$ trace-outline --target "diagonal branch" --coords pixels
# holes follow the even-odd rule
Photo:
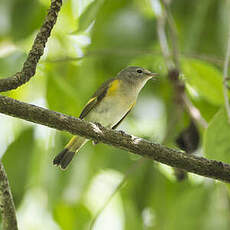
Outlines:
[[[0,79],[0,92],[6,91],[18,88],[18,87],[27,82],[35,75],[37,65],[40,59],[44,52],[45,45],[56,22],[58,13],[60,10],[62,4],[62,0],[51,0],[51,5],[47,15],[44,22],[39,31],[35,39],[31,50],[30,51],[21,71],[17,73],[10,77],[6,78]]]
[[[5,230],[17,230],[18,228],[17,226],[16,213],[14,205],[13,198],[11,193],[9,184],[7,176],[4,168],[2,163],[0,161],[0,210],[2,217],[2,229]]]
[[[69,116],[46,109],[33,105],[21,102],[5,96],[0,96],[0,113],[2,113],[36,123],[60,130],[67,131],[74,135],[78,135],[114,146],[142,156],[168,165],[174,167],[180,168],[192,173],[228,182],[230,182],[230,165],[220,162],[187,154],[184,154],[184,152],[169,148],[156,143],[152,143],[141,138],[129,135],[121,131],[115,131],[104,127],[98,124],[90,123],[71,116]]]

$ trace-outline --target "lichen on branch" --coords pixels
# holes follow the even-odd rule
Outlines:
[[[3,165],[1,161],[0,162],[0,210],[2,218],[2,229],[5,230],[18,230],[17,223],[15,208],[12,195],[11,193],[9,184],[7,176]]]
[[[94,140],[102,142],[106,144],[120,148],[128,151],[173,167],[180,168],[199,175],[216,179],[223,181],[230,182],[230,165],[222,162],[207,159],[203,157],[198,157],[193,155],[185,154],[184,152],[169,148],[159,144],[150,142],[141,138],[126,134],[122,131],[115,131],[104,127],[98,124],[90,123],[71,116],[69,116],[30,104],[21,102],[5,96],[0,96],[0,113],[6,114],[12,116],[59,130],[66,131],[74,135],[79,135]]]

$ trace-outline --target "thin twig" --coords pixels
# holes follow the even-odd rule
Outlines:
[[[58,14],[62,5],[62,0],[51,0],[51,5],[44,22],[39,31],[34,41],[32,48],[29,53],[21,71],[17,73],[10,77],[6,78],[0,79],[0,92],[2,92],[18,88],[18,87],[27,82],[35,75],[37,65],[39,61],[41,56],[43,55],[46,44],[52,30],[56,22]]]
[[[179,45],[177,33],[176,25],[173,17],[171,13],[171,11],[169,7],[169,2],[168,4],[165,0],[161,1],[163,2],[165,9],[165,11],[164,12],[169,25],[170,39],[171,37],[172,47],[172,57],[174,61],[176,68],[180,71],[179,51]]]
[[[185,86],[184,82],[179,79],[180,71],[181,73],[179,44],[178,39],[176,25],[169,6],[171,1],[161,0],[163,6],[162,13],[157,19],[159,43],[161,44],[161,49],[168,71],[168,76],[172,83],[174,89],[175,95],[174,99],[175,109],[174,117],[169,118],[175,120],[179,121],[185,108],[188,112],[193,119],[199,122],[202,126],[207,127],[207,123],[202,117],[198,109],[194,107],[186,95],[185,90]],[[179,181],[186,176],[186,171],[179,169],[174,169],[176,177]],[[166,34],[165,21],[169,22],[168,23],[169,29],[169,35],[171,43],[172,49],[172,56],[170,51]],[[168,136],[170,132],[168,129],[167,136]],[[167,63],[173,63],[170,65]],[[170,126],[170,130],[171,128],[174,126]],[[161,22],[164,21],[164,23]]]
[[[199,111],[196,107],[193,106],[191,102],[188,98],[186,94],[183,95],[183,100],[186,105],[186,108],[190,114],[193,119],[199,122],[202,126],[202,127],[206,128],[208,127],[208,123],[204,120]]]
[[[169,7],[169,3],[164,0],[162,0],[162,1],[164,8],[162,15],[157,18],[158,22],[158,32],[159,40],[160,44],[164,44],[165,45],[161,45],[161,48],[163,56],[164,56],[168,72],[169,77],[172,81],[175,91],[176,94],[175,101],[178,106],[177,106],[180,111],[184,105],[185,107],[190,114],[192,118],[199,122],[203,127],[207,127],[207,123],[201,115],[199,110],[193,106],[192,102],[186,96],[184,91],[185,87],[184,83],[179,79],[180,69],[180,62],[179,57],[180,55],[178,41],[177,36],[177,32],[175,23]],[[168,24],[169,26],[170,36],[172,44],[172,55],[170,55],[170,52],[168,44],[167,38],[165,30],[165,23],[161,23],[162,19],[162,17],[167,19]],[[173,65],[169,65],[166,63],[169,63],[168,57],[169,57],[172,56],[173,62],[172,60],[170,61],[174,64]],[[167,58],[166,56],[167,53]]]
[[[230,108],[228,92],[228,82],[229,80],[228,75],[228,71],[230,55],[230,26],[229,29],[229,34],[227,48],[225,59],[223,71],[223,92],[225,101],[225,105],[228,118],[229,124],[230,122]]]
[[[59,57],[55,59],[52,59],[48,58],[40,61],[40,63],[54,63],[65,62],[80,61],[83,59],[92,57],[109,56],[126,57],[140,55],[152,55],[156,56],[160,55],[160,52],[156,51],[153,52],[152,49],[124,49],[120,50],[119,48],[113,49],[109,49],[105,48],[107,49],[92,49],[85,54],[84,56],[78,57],[69,56]],[[203,54],[195,53],[190,53],[186,52],[184,53],[182,52],[179,54],[180,58],[183,57],[193,58],[197,59],[214,64],[220,67],[222,67],[224,63],[224,59],[223,57],[219,57],[212,55]],[[160,34],[164,35],[161,31]],[[159,28],[161,27],[157,27],[157,31]],[[168,56],[170,57],[170,52]],[[159,20],[156,22],[159,23]]]
[[[101,126],[101,125],[92,123],[46,109],[33,105],[21,102],[5,96],[0,96],[0,113],[2,113],[53,128],[69,132],[74,135],[78,135],[119,148],[159,162],[174,167],[180,168],[193,173],[207,177],[213,178],[224,181],[230,182],[230,165],[225,163],[213,160],[209,160],[205,158],[192,155],[184,152],[169,148],[159,144],[150,142],[141,138],[129,135],[121,131],[115,131]]]
[[[199,59],[199,60],[211,63],[216,65],[217,66],[222,67],[224,63],[224,58],[222,57],[213,56],[212,54],[212,56],[204,54],[188,53],[183,53],[183,56],[191,58]]]
[[[9,184],[6,172],[5,171],[4,167],[1,161],[0,162],[0,209],[2,217],[2,229],[5,230],[16,230],[18,229],[17,224],[16,213],[12,195],[11,193]]]
[[[167,67],[167,69],[172,69],[174,66],[173,62],[171,61],[169,47],[168,48],[167,36],[166,36],[164,28],[165,28],[165,17],[161,16],[159,16],[157,22],[157,34],[158,32],[159,41],[163,57],[164,57],[164,60]]]

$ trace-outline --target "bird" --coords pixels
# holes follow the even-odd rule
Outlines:
[[[83,119],[89,122],[100,123],[102,126],[113,129],[116,129],[119,125],[131,111],[135,104],[138,96],[141,90],[149,79],[153,78],[159,74],[154,73],[144,68],[136,66],[128,66],[120,71],[114,78],[111,78],[104,82],[93,95],[83,109],[79,117],[81,119]],[[74,156],[89,139],[76,135],[71,138],[71,139],[60,153],[54,158],[53,163],[54,165],[58,166],[62,169],[66,169],[70,163]]]

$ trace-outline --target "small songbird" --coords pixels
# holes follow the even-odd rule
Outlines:
[[[134,106],[139,93],[142,88],[143,88],[147,81],[157,75],[156,73],[153,73],[143,68],[134,66],[130,66],[120,71],[115,78],[112,78],[103,83],[100,88],[96,91],[92,97],[88,102],[81,113],[79,118],[87,121],[100,123],[103,126],[114,129],[119,125],[128,114]],[[74,136],[65,147],[63,151],[58,154],[53,161],[53,164],[59,166],[64,169],[68,166],[74,156],[80,149],[88,140],[86,138],[79,136]]]

